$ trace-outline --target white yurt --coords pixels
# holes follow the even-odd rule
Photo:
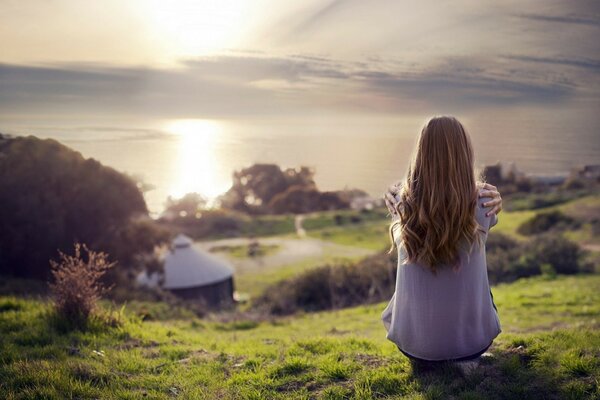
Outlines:
[[[162,287],[185,299],[197,299],[203,301],[210,306],[218,306],[233,303],[233,296],[234,288],[233,277],[234,269],[224,261],[199,248],[193,246],[192,239],[180,233],[173,241],[170,251],[166,255],[164,261],[164,281]]]

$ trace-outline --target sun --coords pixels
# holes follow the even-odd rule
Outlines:
[[[172,1],[158,0],[151,0],[142,2],[146,15],[146,19],[155,38],[168,48],[168,51],[179,56],[190,56],[207,55],[222,49],[235,45],[242,35],[242,31],[245,24],[244,17],[248,5],[247,1],[233,0],[176,0]]]

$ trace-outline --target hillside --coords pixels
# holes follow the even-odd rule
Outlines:
[[[260,242],[264,244],[276,243],[290,245],[301,243],[305,245],[309,242],[318,242],[321,246],[317,249],[311,248],[308,253],[313,256],[295,257],[289,247],[284,246],[274,249],[268,257],[277,258],[277,263],[270,263],[265,257],[255,260],[245,257],[244,253],[232,255],[222,252],[216,254],[227,259],[236,267],[236,290],[254,297],[260,294],[268,285],[319,266],[344,260],[356,261],[361,258],[356,256],[361,252],[366,254],[388,249],[390,245],[388,234],[389,219],[384,209],[376,209],[369,212],[359,212],[352,210],[347,210],[312,213],[306,216],[303,225],[309,238],[299,239],[295,233],[283,232],[272,232],[272,235],[259,237]],[[600,218],[600,194],[594,193],[556,205],[532,210],[509,211],[505,210],[499,215],[498,223],[492,230],[492,235],[503,234],[522,243],[532,239],[518,233],[519,226],[538,214],[556,210],[582,221],[578,228],[571,228],[561,233],[566,238],[574,241],[590,252],[583,257],[600,272],[600,235],[594,232],[594,226]],[[248,238],[222,239],[201,242],[203,248],[228,244],[234,239],[247,244]],[[248,269],[247,264],[256,267]],[[256,224],[262,225],[264,221]]]
[[[48,305],[39,301],[0,297],[0,397],[10,399],[116,398],[191,399],[233,398],[238,399],[356,399],[383,398],[444,399],[448,398],[477,399],[527,398],[531,399],[598,398],[600,373],[600,276],[595,274],[553,278],[539,277],[496,286],[492,289],[499,312],[503,330],[490,350],[495,356],[466,378],[454,367],[430,371],[415,371],[391,342],[387,341],[379,317],[386,303],[263,321],[242,320],[223,322],[195,319],[142,321],[126,309],[114,313],[123,321],[123,325],[107,328],[100,325],[88,332],[58,333],[49,322]]]

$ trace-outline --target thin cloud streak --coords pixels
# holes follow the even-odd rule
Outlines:
[[[568,15],[562,15],[558,16],[537,14],[531,14],[525,13],[523,14],[515,14],[516,17],[536,21],[549,22],[553,23],[570,24],[585,25],[597,27],[600,27],[600,18],[597,16],[585,16],[572,14]]]
[[[592,70],[596,72],[600,71],[600,60],[588,59],[573,59],[558,57],[553,58],[551,57],[540,57],[520,55],[508,55],[502,57],[506,59],[536,63],[562,65],[571,66]]]

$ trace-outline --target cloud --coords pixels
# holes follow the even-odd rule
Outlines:
[[[506,58],[505,59],[537,63],[571,66],[587,69],[589,69],[596,72],[600,71],[600,60],[589,59],[585,58],[575,58],[553,57],[540,57],[520,55],[507,55],[502,57]]]
[[[600,19],[596,16],[585,16],[573,14],[563,15],[546,15],[538,14],[524,13],[522,14],[515,14],[514,16],[535,21],[548,22],[554,23],[569,24],[585,25],[597,27],[600,27]]]
[[[406,64],[379,59],[357,62],[347,62],[320,56],[296,54],[285,56],[265,56],[258,53],[231,53],[226,55],[182,60],[178,68],[143,68],[88,64],[72,64],[28,66],[0,64],[0,103],[4,114],[78,114],[150,116],[164,118],[229,118],[249,116],[305,115],[313,111],[334,113],[363,112],[407,112],[418,107],[451,107],[458,109],[521,104],[543,104],[561,102],[576,94],[579,87],[576,76],[555,71],[565,65],[583,67],[597,73],[598,63],[594,60],[570,60],[557,58],[510,55],[502,57],[512,62],[501,64],[497,59],[481,57],[451,57],[432,65]],[[526,66],[532,63],[545,63],[544,68]]]

